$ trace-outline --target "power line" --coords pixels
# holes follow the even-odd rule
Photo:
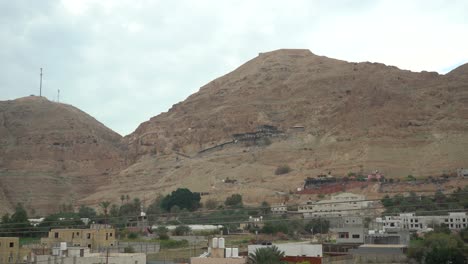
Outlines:
[[[205,222],[204,224],[215,224],[222,225],[224,220],[233,218],[233,215],[225,215],[223,216],[212,216],[204,218],[197,217],[193,217],[179,218],[178,220],[183,224],[190,224],[188,223],[182,223],[182,221],[188,222],[193,221],[212,221],[208,223]],[[29,233],[27,232],[41,233],[48,232],[44,230],[29,230],[34,227],[17,227],[19,228],[11,228],[7,231],[0,232],[0,234],[5,233]],[[344,212],[344,213],[352,211],[369,211],[383,209],[386,207],[368,207],[366,208],[360,208],[346,209],[333,212]],[[59,226],[47,226],[41,228],[53,229],[81,229],[87,225],[73,225],[63,226]],[[450,209],[418,211],[417,213],[440,212],[464,212],[468,209]],[[324,214],[309,218],[304,218],[305,220],[309,220],[315,218],[341,218],[345,216]],[[391,208],[397,208],[412,207],[413,205],[400,206],[398,205]],[[245,223],[247,220],[239,220],[232,223]],[[375,217],[376,214],[369,214],[363,215],[357,216],[371,216]],[[441,204],[451,204],[449,203],[438,203]],[[121,229],[126,229],[126,227],[122,227]],[[303,214],[299,212],[295,214]],[[170,221],[167,219],[166,223]],[[113,218],[119,218],[118,216]],[[36,228],[40,228],[42,227],[35,227]]]
[[[247,211],[252,210],[252,211],[265,209],[269,209],[271,206],[258,206],[260,207],[237,208],[227,208],[223,209],[209,210],[194,212],[189,212],[192,214],[196,213],[201,214],[208,214],[218,212],[234,211],[243,209]],[[342,204],[347,204],[351,202],[373,202],[382,201],[382,199],[363,199],[365,200],[343,201],[339,201],[316,203],[310,205],[319,205]],[[117,219],[126,220],[133,219],[137,216],[116,216],[114,217],[100,217],[92,219],[95,221],[110,219]],[[369,207],[361,209],[352,209],[350,210],[362,210],[383,209],[397,207],[412,207],[417,205],[396,205],[388,207]],[[168,213],[148,214],[145,216],[164,217],[179,216],[181,213],[172,213]],[[62,223],[78,221],[80,219],[66,219],[62,220],[58,220],[44,221],[40,223],[54,223],[58,221]],[[14,223],[4,223],[0,224],[0,227],[5,226],[19,224],[18,222]],[[419,197],[414,197],[408,196],[406,197],[402,197],[401,196],[402,200],[409,199],[419,199]],[[302,203],[298,203],[294,204],[288,205],[294,207],[294,206],[307,205]],[[459,192],[458,193],[454,193],[451,195],[468,194],[468,192]],[[435,199],[436,194],[430,196],[424,196],[424,198],[429,198],[434,197]],[[452,204],[456,202],[447,202],[445,203],[435,203],[438,204]],[[341,211],[346,211],[350,209],[340,210]]]

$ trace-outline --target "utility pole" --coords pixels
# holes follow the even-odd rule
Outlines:
[[[40,68],[40,96],[42,96],[42,77],[43,73],[42,72],[42,68]]]

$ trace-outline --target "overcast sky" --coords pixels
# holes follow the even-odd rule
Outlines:
[[[183,100],[213,79],[234,69],[261,52],[284,48],[306,48],[316,54],[351,61],[368,61],[379,62],[415,71],[427,70],[445,73],[468,61],[468,1],[405,1],[343,1],[252,1],[207,1],[199,0],[185,1],[91,0],[0,0],[0,100],[8,100],[39,93],[39,68],[44,67],[43,94],[50,100],[56,100],[57,89],[61,89],[61,101],[77,106],[123,136],[133,132],[140,123],[168,109],[174,104]]]

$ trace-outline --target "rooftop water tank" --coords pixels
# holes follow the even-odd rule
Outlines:
[[[61,251],[66,250],[67,250],[67,243],[65,242],[60,242],[60,250],[63,250]]]
[[[231,258],[232,254],[232,248],[226,248],[225,251],[225,258]]]
[[[237,248],[232,248],[232,257],[235,258],[239,257],[239,249]]]
[[[218,247],[221,248],[225,248],[225,239],[223,238],[219,238]]]
[[[212,248],[218,248],[218,238],[214,237],[216,238],[213,238],[212,243]]]

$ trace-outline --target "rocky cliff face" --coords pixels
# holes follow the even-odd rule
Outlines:
[[[468,67],[464,65],[445,75],[432,72],[411,72],[377,63],[352,63],[315,55],[307,50],[279,50],[260,54],[232,72],[209,83],[184,101],[174,105],[171,109],[141,124],[136,131],[123,139],[129,145],[129,155],[135,163],[113,179],[114,190],[134,193],[164,191],[183,186],[199,191],[226,194],[231,191],[243,193],[251,201],[261,201],[276,191],[292,190],[301,186],[305,177],[327,172],[340,175],[360,171],[366,173],[377,169],[391,177],[405,177],[409,174],[420,176],[437,175],[454,172],[458,167],[467,167],[468,150]],[[274,140],[271,145],[231,144],[223,148],[199,154],[201,150],[232,140],[232,134],[250,132],[264,124],[273,125],[285,132],[285,136]],[[294,170],[286,176],[274,176],[274,170],[281,164],[287,164]],[[237,180],[237,185],[228,185],[222,183],[226,177]]]
[[[118,171],[124,164],[124,154],[125,148],[121,141],[121,136],[106,127],[87,114],[72,106],[48,101],[42,97],[31,96],[11,101],[0,101],[0,194],[3,206],[10,208],[20,201],[29,208],[35,208],[37,212],[56,211],[62,203],[74,203],[79,199],[93,192],[99,186],[108,182],[110,177]]]
[[[161,114],[140,125],[135,132],[125,138],[136,157],[151,153],[165,154],[177,151],[193,154],[202,149],[230,139],[232,134],[253,131],[257,125],[268,124],[275,125],[285,131],[296,125],[304,126],[307,135],[327,141],[388,141],[398,143],[423,145],[450,138],[455,135],[466,135],[468,87],[466,80],[467,70],[465,65],[446,75],[440,75],[434,72],[415,73],[376,63],[350,63],[315,55],[307,50],[280,50],[261,54],[232,72],[209,83],[182,102],[175,105],[166,113]]]

